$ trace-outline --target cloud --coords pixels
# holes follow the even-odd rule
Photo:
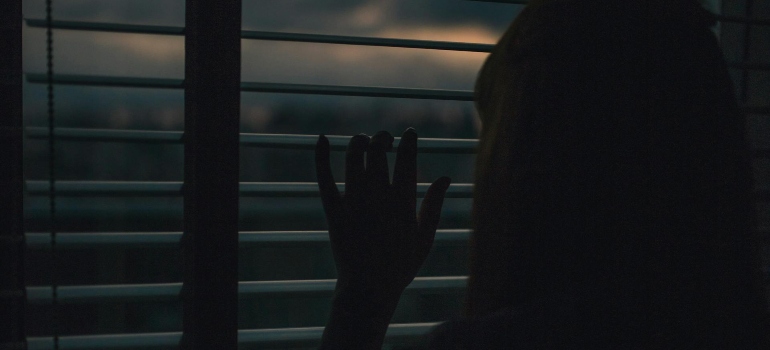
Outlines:
[[[425,0],[333,0],[328,1],[302,0],[259,1],[251,0],[243,2],[243,24],[246,29],[268,30],[482,43],[494,43],[515,14],[516,7],[465,1]],[[472,90],[477,72],[487,54],[448,51],[250,40],[243,40],[243,81],[253,81],[453,89]],[[57,30],[55,34],[55,67],[56,73],[169,78],[182,78],[184,74],[184,39],[179,36],[144,35]],[[55,3],[54,14],[55,19],[167,25],[184,25],[184,0],[134,0],[128,1],[70,0]],[[89,88],[77,89],[77,98],[64,98],[66,93],[74,88],[67,87],[57,90],[63,101],[85,109],[116,110],[113,114],[117,120],[126,114],[122,106],[143,106],[160,110],[179,107],[179,101],[144,89]],[[24,68],[26,72],[45,72],[45,33],[44,29],[24,28]],[[279,101],[304,104],[328,99],[304,95],[267,94],[259,103],[267,104]],[[24,1],[24,12],[27,19],[44,17],[42,2]],[[249,109],[244,112],[261,123],[270,118],[261,109]],[[357,103],[366,99],[338,99]],[[25,103],[35,103],[26,90],[29,97]],[[177,120],[179,116],[174,115],[167,120]],[[45,94],[33,94],[39,98]]]
[[[150,24],[174,26],[184,26],[185,0],[123,0],[119,1],[89,0],[67,0],[65,1],[53,1],[52,7],[54,19],[125,23],[140,24]],[[45,18],[45,2],[37,0],[24,0],[22,3],[24,18]]]
[[[110,50],[131,56],[135,59],[149,61],[162,64],[175,63],[184,64],[184,42],[182,37],[155,35],[141,35],[125,34],[118,38],[112,35],[101,35],[95,36],[92,43],[96,46],[101,46],[102,49]]]
[[[471,89],[476,73],[487,55],[483,53],[475,53],[429,50],[338,45],[255,42],[245,42],[243,47],[244,59],[242,70],[242,76],[245,81],[258,81],[323,84],[386,86],[457,89]]]
[[[393,1],[385,1],[371,2],[365,3],[352,11],[348,16],[352,24],[361,27],[378,27],[384,24],[393,6]]]
[[[170,36],[108,33],[63,30],[54,32],[54,68],[56,73],[67,74],[106,75],[169,78],[182,78],[184,73],[184,39],[179,36]],[[23,39],[24,53],[24,71],[29,72],[41,73],[45,71],[45,29],[30,28],[25,30]]]
[[[391,27],[414,26],[444,26],[478,24],[483,24],[495,32],[501,34],[522,6],[468,1],[426,0],[417,1],[411,0],[347,0],[325,1],[301,0],[282,0],[280,1],[246,1],[243,5],[243,23],[245,28],[254,29],[336,34],[341,35],[371,35]]]
[[[446,25],[442,26],[436,25],[408,26],[390,27],[380,31],[377,36],[397,38],[405,38],[425,40],[447,41],[473,43],[477,43],[494,44],[499,38],[500,34],[481,24],[462,24],[458,25]]]

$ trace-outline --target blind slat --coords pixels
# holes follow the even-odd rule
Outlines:
[[[265,31],[243,30],[240,35],[244,39],[317,43],[391,47],[475,52],[490,52],[495,45],[492,44],[454,42],[422,40],[333,35]],[[98,22],[68,21],[53,21],[52,28],[59,29],[138,34],[173,35],[184,35],[184,27],[161,26],[151,25],[140,25]],[[45,28],[46,22],[42,19],[25,19],[28,27]]]
[[[85,232],[83,233],[60,233],[57,238],[57,246],[62,248],[71,247],[113,245],[152,245],[179,244],[182,232]],[[315,231],[245,231],[239,233],[239,243],[244,244],[269,243],[291,243],[328,242],[328,231],[317,230]],[[469,238],[470,230],[466,229],[443,229],[437,230],[435,241],[439,242],[446,241],[465,241]],[[26,233],[26,241],[28,248],[41,249],[47,249],[51,242],[49,233]]]
[[[57,291],[58,295],[57,302],[61,304],[68,303],[95,303],[107,301],[134,301],[150,299],[155,300],[173,300],[177,299],[182,288],[182,283],[166,283],[160,284],[104,285],[72,286],[58,286]],[[251,281],[239,282],[238,291],[240,296],[274,294],[330,294],[334,292],[336,279],[321,280],[260,281]],[[417,277],[406,289],[412,291],[442,291],[465,288],[467,276],[450,276],[448,277]],[[52,300],[52,288],[48,286],[26,287],[27,293],[27,299],[30,304],[50,304]]]
[[[303,84],[251,82],[241,82],[241,91],[252,92],[328,95],[368,97],[400,98],[469,101],[473,101],[473,92],[460,90],[427,89],[409,88],[329,85]],[[54,84],[69,85],[114,87],[154,88],[183,89],[183,79],[143,78],[58,74],[53,77]],[[27,73],[26,80],[31,83],[47,83],[47,75],[38,73]]]
[[[53,20],[50,26],[55,29],[63,29],[89,31],[108,32],[134,34],[180,35],[184,35],[185,27],[168,26],[146,25],[126,24],[102,22],[69,21],[63,20]],[[27,26],[35,28],[46,28],[47,24],[45,19],[27,18],[25,21]]]
[[[102,349],[177,346],[181,337],[181,332],[158,333],[115,334],[103,335],[73,336],[60,336],[60,349]],[[323,327],[305,327],[301,328],[255,329],[238,330],[238,342],[242,344],[252,344],[266,346],[281,346],[314,345],[320,341],[323,331]],[[408,324],[390,324],[385,337],[385,342],[404,341],[417,341],[439,323],[410,323]],[[29,350],[50,350],[53,346],[53,340],[49,337],[29,337],[28,342]]]
[[[353,86],[331,85],[301,84],[275,83],[249,82],[241,82],[241,91],[252,92],[302,94],[329,95],[367,97],[396,98],[426,99],[443,100],[468,101],[473,101],[473,91],[451,90],[407,88],[383,87]]]
[[[162,143],[181,144],[183,139],[183,132],[179,131],[116,130],[112,129],[57,128],[56,128],[54,132],[56,139],[74,141],[125,142],[152,143]],[[318,139],[318,135],[273,134],[241,133],[239,142],[244,146],[267,148],[314,150]],[[418,143],[418,152],[427,153],[463,153],[470,154],[475,153],[478,143],[477,139],[461,139],[419,138]],[[326,135],[333,151],[345,151],[351,136],[344,136]],[[29,127],[24,130],[29,139],[48,139],[49,135],[47,128],[39,127]],[[395,137],[393,153],[400,143],[400,137]]]
[[[56,195],[60,197],[69,196],[180,196],[182,192],[182,182],[151,182],[129,181],[56,181]],[[240,195],[251,197],[319,197],[318,184],[310,182],[293,182],[289,183],[267,182],[241,182],[240,187]],[[467,183],[451,184],[446,196],[448,198],[471,198],[473,185]],[[47,195],[50,190],[48,181],[26,181],[27,194],[36,196]],[[430,184],[421,182],[417,187],[417,196],[424,196]],[[344,184],[338,184],[339,191],[344,191]]]

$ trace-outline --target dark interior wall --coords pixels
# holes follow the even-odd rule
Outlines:
[[[3,49],[0,53],[0,317],[3,321],[0,325],[0,348],[23,348],[24,336],[23,326],[24,312],[24,299],[23,258],[24,246],[22,220],[22,92],[21,26],[22,22],[21,0],[0,1],[0,45]]]
[[[767,191],[770,187],[770,152],[765,152],[770,146],[770,72],[770,21],[770,0],[722,0],[722,11],[725,16],[746,17],[763,23],[741,23],[729,22],[720,24],[720,38],[727,62],[747,63],[748,69],[730,68],[740,102],[747,107],[748,125],[748,136],[753,148],[764,152],[755,152],[754,164],[755,185],[758,190]],[[770,290],[770,203],[766,198],[758,200],[759,227],[763,241],[763,265],[765,269],[768,290]],[[770,291],[768,297],[770,301]]]

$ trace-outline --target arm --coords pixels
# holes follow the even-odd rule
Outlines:
[[[374,300],[365,294],[357,291],[353,292],[338,289],[333,297],[331,314],[323,334],[321,349],[380,349],[382,345],[389,323],[398,303],[400,295],[394,295],[384,300]]]
[[[386,132],[380,132],[371,138],[364,135],[357,135],[351,139],[346,156],[346,192],[342,196],[338,191],[329,166],[329,142],[324,136],[320,136],[316,150],[316,162],[318,182],[329,228],[329,234],[338,275],[331,315],[322,339],[322,349],[380,349],[386,330],[402,292],[413,279],[427,256],[433,242],[445,193],[451,180],[444,177],[433,183],[426,194],[419,216],[415,218],[416,204],[416,150],[417,134],[410,128],[403,135],[398,151],[392,184],[389,180],[386,151],[392,148],[393,137]]]

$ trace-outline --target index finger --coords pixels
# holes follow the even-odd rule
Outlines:
[[[407,202],[413,213],[416,209],[416,192],[417,186],[416,179],[417,135],[416,131],[412,128],[408,128],[402,135],[397,151],[397,155],[394,168],[393,187],[398,197]]]
[[[316,145],[316,150],[315,159],[317,180],[322,201],[327,216],[332,215],[337,211],[339,204],[341,198],[331,170],[330,161],[330,147],[328,139],[324,135],[320,135]]]

